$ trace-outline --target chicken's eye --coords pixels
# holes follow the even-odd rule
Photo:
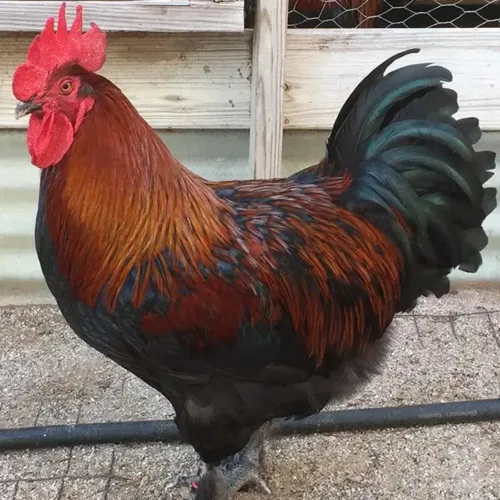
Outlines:
[[[73,88],[73,86],[72,82],[68,80],[63,82],[60,87],[61,93],[65,94],[69,94]]]

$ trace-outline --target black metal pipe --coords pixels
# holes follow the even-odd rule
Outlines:
[[[179,440],[178,430],[174,422],[170,420],[163,421],[139,421],[68,425],[48,426],[0,430],[0,450],[51,448],[62,446],[71,446],[116,443],[163,441],[167,442]]]
[[[495,421],[500,420],[500,399],[464,401],[404,406],[346,410],[334,412],[323,412],[303,420],[280,422],[280,432],[284,434],[305,434],[365,430],[376,430],[401,427],[412,427],[479,422],[484,421]]]
[[[326,411],[302,420],[287,420],[279,422],[278,431],[281,435],[299,434],[326,433],[332,432],[450,424],[500,420],[500,399],[480,400],[393,407],[332,411]],[[9,429],[0,430],[0,450],[51,448],[61,446],[89,445],[111,443],[156,442],[179,441],[179,436],[175,423],[171,420],[164,421],[140,421],[85,424]]]

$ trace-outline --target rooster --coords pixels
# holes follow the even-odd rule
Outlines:
[[[67,29],[64,3],[60,9],[57,31],[52,17],[28,49],[27,60],[16,69],[13,81],[17,117],[30,115],[26,141],[33,164],[41,169],[39,204],[35,232],[36,249],[45,279],[69,325],[84,341],[156,389],[172,402],[181,438],[195,448],[203,464],[191,495],[198,500],[226,500],[244,486],[253,485],[269,493],[260,468],[264,438],[278,418],[302,418],[320,411],[328,402],[349,396],[378,371],[383,361],[389,336],[387,329],[396,313],[412,309],[421,294],[441,296],[449,291],[448,273],[456,267],[473,274],[481,264],[480,252],[488,242],[481,224],[496,205],[496,190],[482,187],[494,167],[494,152],[473,150],[481,134],[477,118],[453,119],[458,107],[456,94],[442,85],[453,78],[446,68],[418,63],[385,73],[392,62],[419,49],[396,54],[373,70],[350,95],[335,121],[324,160],[285,179],[220,182],[209,182],[195,175],[178,161],[118,88],[97,72],[105,62],[106,36],[95,24],[84,33],[80,6],[71,29]]]

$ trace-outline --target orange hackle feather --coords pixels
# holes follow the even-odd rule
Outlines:
[[[210,268],[213,258],[211,251],[214,245],[224,245],[229,238],[225,221],[231,210],[178,162],[118,89],[108,81],[98,76],[89,74],[85,78],[92,84],[96,94],[96,104],[85,120],[76,136],[70,154],[59,164],[47,190],[47,226],[58,250],[58,262],[61,270],[68,279],[78,299],[91,306],[95,305],[102,291],[105,291],[105,304],[112,309],[127,277],[134,268],[137,273],[134,292],[134,303],[137,307],[142,303],[148,286],[154,282],[160,292],[174,300],[178,291],[166,270],[168,266],[162,256],[162,251],[169,249],[176,255],[179,265],[190,269],[192,263],[202,263]],[[196,265],[191,272],[196,276]]]

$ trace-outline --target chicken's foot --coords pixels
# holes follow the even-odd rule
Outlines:
[[[204,475],[207,471],[207,467],[205,463],[200,460],[197,469],[196,473],[191,475],[182,475],[178,477],[176,481],[173,485],[173,487],[178,488],[186,488],[190,491],[194,491],[197,487],[200,480]]]
[[[267,424],[254,433],[244,449],[221,462],[217,466],[207,465],[207,471],[193,489],[192,500],[228,500],[237,492],[243,489],[251,488],[265,494],[271,494],[271,491],[262,476],[262,472],[264,468],[264,439],[270,430],[271,424]]]

